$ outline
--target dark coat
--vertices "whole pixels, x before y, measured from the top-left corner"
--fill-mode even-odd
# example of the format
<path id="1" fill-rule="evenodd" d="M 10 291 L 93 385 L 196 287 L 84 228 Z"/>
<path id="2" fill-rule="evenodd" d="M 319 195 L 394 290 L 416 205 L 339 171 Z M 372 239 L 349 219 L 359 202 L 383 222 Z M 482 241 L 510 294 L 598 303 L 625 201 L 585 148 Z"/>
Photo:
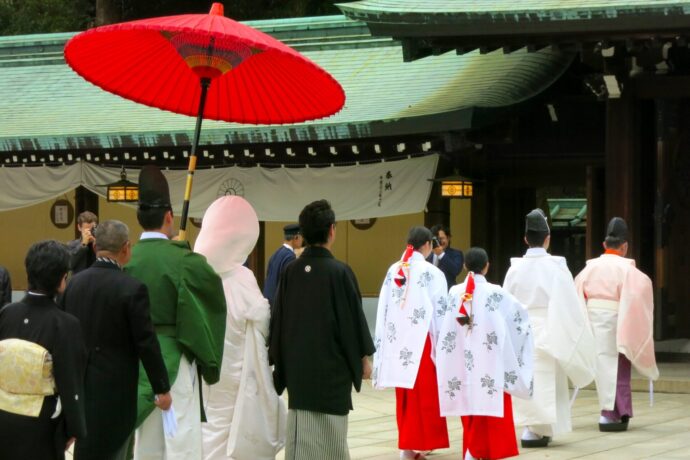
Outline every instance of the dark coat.
<path id="1" fill-rule="evenodd" d="M 448 289 L 457 284 L 456 279 L 462 270 L 463 269 L 464 257 L 462 251 L 449 247 L 447 247 L 444 252 L 444 256 L 439 260 L 438 267 L 445 275 Z M 433 263 L 433 252 L 427 259 L 428 262 Z"/>
<path id="2" fill-rule="evenodd" d="M 355 276 L 349 266 L 335 259 L 326 248 L 307 247 L 301 256 L 286 267 L 281 277 L 272 316 L 269 354 L 274 364 L 274 384 L 279 395 L 287 387 L 290 408 L 345 416 L 352 408 L 351 392 L 353 384 L 357 392 L 361 389 L 362 371 L 362 358 L 372 354 L 375 350 L 362 308 L 360 291 Z"/>
<path id="3" fill-rule="evenodd" d="M 57 390 L 62 406 L 62 414 L 56 419 L 51 419 L 56 407 L 56 397 L 46 397 L 39 417 L 35 418 L 11 414 L 0 410 L 0 459 L 5 460 L 31 459 L 36 460 L 64 458 L 64 450 L 67 440 L 72 437 L 80 439 L 86 435 L 83 382 L 85 359 L 85 351 L 79 321 L 71 315 L 59 309 L 51 297 L 27 295 L 20 302 L 9 304 L 0 310 L 0 340 L 15 338 L 21 339 L 41 345 L 51 354 L 53 362 L 53 372 Z M 0 368 L 0 373 L 8 370 Z"/>
<path id="4" fill-rule="evenodd" d="M 267 273 L 264 285 L 263 293 L 264 297 L 268 300 L 270 305 L 273 306 L 281 274 L 287 264 L 296 258 L 295 253 L 283 245 L 269 258 Z"/>
<path id="5" fill-rule="evenodd" d="M 12 295 L 12 289 L 10 276 L 8 270 L 4 267 L 0 266 L 0 307 L 5 305 L 11 303 Z"/>
<path id="6" fill-rule="evenodd" d="M 134 430 L 137 411 L 137 385 L 139 373 L 140 358 L 156 394 L 168 392 L 170 385 L 150 316 L 148 292 L 146 286 L 121 270 L 117 265 L 99 259 L 89 268 L 76 275 L 70 280 L 62 300 L 64 308 L 80 320 L 85 339 L 88 356 L 88 363 L 85 375 L 87 439 L 77 441 L 75 448 L 75 459 L 104 459 L 116 452 Z"/>
<path id="7" fill-rule="evenodd" d="M 81 245 L 81 239 L 75 239 L 66 244 L 70 253 L 70 268 L 73 275 L 88 268 L 96 261 L 96 254 L 92 242 L 85 246 Z"/>

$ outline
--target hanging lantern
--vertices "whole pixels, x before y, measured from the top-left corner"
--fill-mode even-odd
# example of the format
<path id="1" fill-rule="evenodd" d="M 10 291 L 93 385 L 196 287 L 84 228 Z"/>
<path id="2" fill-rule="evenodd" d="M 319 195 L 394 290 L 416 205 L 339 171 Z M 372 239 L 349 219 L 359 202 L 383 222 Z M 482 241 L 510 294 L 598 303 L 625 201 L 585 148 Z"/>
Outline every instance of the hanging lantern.
<path id="1" fill-rule="evenodd" d="M 107 189 L 107 202 L 137 202 L 139 198 L 139 188 L 137 184 L 128 180 L 124 166 L 123 165 L 120 175 L 120 180 L 106 185 Z"/>
<path id="2" fill-rule="evenodd" d="M 442 180 L 441 187 L 441 193 L 443 197 L 469 199 L 473 197 L 473 181 L 463 178 L 457 177 Z"/>

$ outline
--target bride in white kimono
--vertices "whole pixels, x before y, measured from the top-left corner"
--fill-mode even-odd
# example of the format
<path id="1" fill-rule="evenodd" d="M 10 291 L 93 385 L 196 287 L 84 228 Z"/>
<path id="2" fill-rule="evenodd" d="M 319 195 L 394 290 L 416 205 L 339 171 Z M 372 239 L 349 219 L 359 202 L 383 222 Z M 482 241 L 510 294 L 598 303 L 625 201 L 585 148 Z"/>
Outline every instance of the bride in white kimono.
<path id="1" fill-rule="evenodd" d="M 226 196 L 218 199 L 208 208 L 204 216 L 203 225 L 195 245 L 195 251 L 205 256 L 210 264 L 222 279 L 227 303 L 227 323 L 220 381 L 211 387 L 204 385 L 204 400 L 207 423 L 203 424 L 203 450 L 205 459 L 269 460 L 274 458 L 285 442 L 286 407 L 275 391 L 269 366 L 266 341 L 268 333 L 270 314 L 268 301 L 263 297 L 252 271 L 242 265 L 256 244 L 259 234 L 259 225 L 256 213 L 247 201 L 237 196 Z"/>

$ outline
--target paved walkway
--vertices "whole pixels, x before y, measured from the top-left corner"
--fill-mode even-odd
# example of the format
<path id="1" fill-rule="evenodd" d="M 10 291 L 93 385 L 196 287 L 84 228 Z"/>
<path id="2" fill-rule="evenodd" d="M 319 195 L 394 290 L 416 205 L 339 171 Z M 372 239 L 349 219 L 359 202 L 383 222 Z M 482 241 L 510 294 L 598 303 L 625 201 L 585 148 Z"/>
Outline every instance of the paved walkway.
<path id="1" fill-rule="evenodd" d="M 547 449 L 520 449 L 520 458 L 529 460 L 546 459 L 631 460 L 641 459 L 670 460 L 690 460 L 690 363 L 664 363 L 660 365 L 661 377 L 656 386 L 658 391 L 679 391 L 680 393 L 655 393 L 654 406 L 650 408 L 648 392 L 633 392 L 635 418 L 631 420 L 629 430 L 623 433 L 602 433 L 598 431 L 598 419 L 599 413 L 596 392 L 592 390 L 581 390 L 573 408 L 573 432 L 557 437 Z M 393 390 L 374 391 L 369 381 L 365 381 L 361 394 L 353 393 L 354 411 L 350 413 L 348 440 L 352 459 L 395 460 L 399 458 L 397 446 L 397 430 L 395 418 L 395 396 Z M 451 448 L 437 451 L 429 456 L 429 460 L 460 460 L 462 429 L 459 418 L 448 419 Z M 647 389 L 647 382 L 636 375 L 633 379 L 634 386 Z M 282 451 L 276 460 L 284 460 Z M 519 428 L 515 435 L 521 434 Z"/>
<path id="2" fill-rule="evenodd" d="M 573 432 L 557 437 L 547 449 L 520 449 L 520 459 L 570 459 L 611 460 L 626 459 L 690 459 L 690 394 L 655 394 L 654 407 L 649 407 L 648 393 L 633 393 L 635 417 L 630 422 L 629 431 L 622 433 L 602 433 L 598 431 L 598 405 L 595 391 L 581 390 L 573 408 Z M 397 448 L 397 431 L 395 419 L 395 396 L 392 390 L 379 391 L 372 389 L 370 383 L 365 381 L 362 393 L 354 395 L 354 410 L 350 415 L 348 439 L 352 459 L 394 460 L 400 457 Z M 429 460 L 460 459 L 462 428 L 458 418 L 448 420 L 451 448 L 437 451 L 429 456 Z"/>

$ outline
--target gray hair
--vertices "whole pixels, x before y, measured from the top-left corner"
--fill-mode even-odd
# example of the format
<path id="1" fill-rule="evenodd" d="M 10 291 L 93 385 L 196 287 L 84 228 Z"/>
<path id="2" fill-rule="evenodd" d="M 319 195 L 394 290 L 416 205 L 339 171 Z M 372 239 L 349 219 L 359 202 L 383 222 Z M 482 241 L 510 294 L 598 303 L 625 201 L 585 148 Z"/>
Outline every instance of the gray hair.
<path id="1" fill-rule="evenodd" d="M 129 230 L 127 225 L 120 221 L 116 220 L 107 220 L 100 224 L 97 228 L 94 236 L 96 240 L 97 249 L 110 252 L 117 253 L 129 239 Z"/>

